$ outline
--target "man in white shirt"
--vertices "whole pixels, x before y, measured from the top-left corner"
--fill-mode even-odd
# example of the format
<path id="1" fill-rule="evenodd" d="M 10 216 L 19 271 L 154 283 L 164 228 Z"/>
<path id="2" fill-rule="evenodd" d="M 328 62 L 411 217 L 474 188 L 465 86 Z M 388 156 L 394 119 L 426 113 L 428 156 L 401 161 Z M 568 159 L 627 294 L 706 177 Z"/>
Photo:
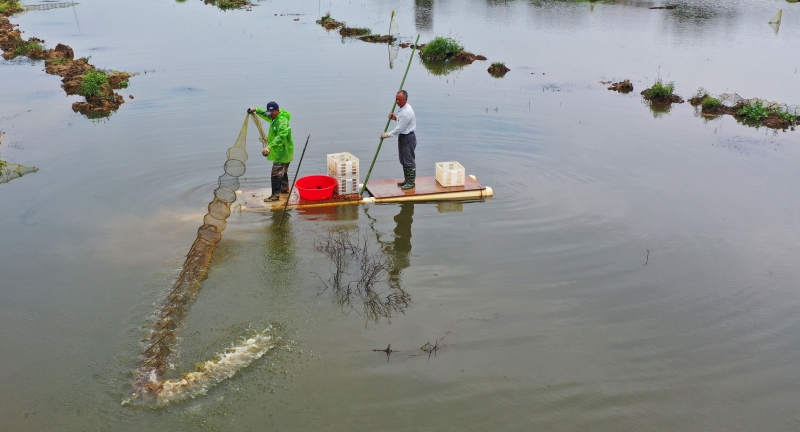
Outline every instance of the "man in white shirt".
<path id="1" fill-rule="evenodd" d="M 416 168 L 415 158 L 416 138 L 415 134 L 416 122 L 415 115 L 411 105 L 407 103 L 408 99 L 408 93 L 404 90 L 400 90 L 396 95 L 396 103 L 400 108 L 396 114 L 390 113 L 389 118 L 398 122 L 396 126 L 391 132 L 381 134 L 381 138 L 398 137 L 398 152 L 400 162 L 403 168 L 404 176 L 404 181 L 397 184 L 404 190 L 415 188 Z"/>

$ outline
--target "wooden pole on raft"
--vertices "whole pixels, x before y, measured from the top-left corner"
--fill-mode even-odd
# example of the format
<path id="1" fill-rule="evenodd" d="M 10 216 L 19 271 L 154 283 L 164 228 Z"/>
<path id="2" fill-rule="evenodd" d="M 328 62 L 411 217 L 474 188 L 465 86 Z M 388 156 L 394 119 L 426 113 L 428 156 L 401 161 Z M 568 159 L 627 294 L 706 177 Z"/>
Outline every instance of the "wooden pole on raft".
<path id="1" fill-rule="evenodd" d="M 372 170 L 376 161 L 382 145 L 384 138 L 381 138 L 376 152 L 367 174 L 360 193 L 362 196 L 366 189 Z M 401 83 L 399 90 L 402 90 L 405 81 L 415 52 L 417 48 L 420 35 L 418 34 L 412 50 L 411 57 L 409 58 L 408 65 Z M 391 117 L 387 121 L 384 131 L 384 133 L 387 131 L 391 121 Z M 392 108 L 391 113 L 394 113 L 397 104 L 395 100 Z"/>
<path id="2" fill-rule="evenodd" d="M 295 186 L 295 185 L 301 164 L 310 138 L 310 134 L 309 134 L 306 141 L 301 157 L 298 164 L 292 185 L 289 191 L 281 218 L 279 225 L 279 229 L 280 228 L 284 219 L 291 195 Z"/>

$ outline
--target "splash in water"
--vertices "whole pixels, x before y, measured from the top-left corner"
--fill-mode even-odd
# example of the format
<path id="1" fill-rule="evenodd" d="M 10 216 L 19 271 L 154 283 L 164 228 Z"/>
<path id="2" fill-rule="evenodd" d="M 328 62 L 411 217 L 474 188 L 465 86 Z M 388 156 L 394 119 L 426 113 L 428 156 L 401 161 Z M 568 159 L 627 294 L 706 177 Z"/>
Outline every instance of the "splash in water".
<path id="1" fill-rule="evenodd" d="M 177 339 L 178 328 L 192 301 L 201 287 L 201 281 L 205 278 L 215 245 L 223 238 L 221 234 L 231 213 L 230 207 L 236 200 L 236 194 L 239 187 L 239 177 L 245 173 L 245 164 L 247 160 L 246 143 L 248 115 L 245 119 L 237 141 L 227 152 L 228 159 L 224 165 L 225 173 L 220 177 L 203 224 L 198 230 L 198 235 L 188 254 L 181 272 L 162 306 L 156 311 L 148 340 L 142 354 L 141 363 L 135 374 L 134 392 L 131 399 L 125 400 L 123 405 L 137 399 L 155 400 L 160 405 L 206 393 L 208 388 L 232 376 L 239 370 L 262 356 L 273 347 L 273 336 L 269 334 L 269 328 L 250 337 L 221 353 L 214 359 L 198 364 L 196 371 L 186 374 L 180 379 L 163 380 L 163 375 L 171 366 L 168 360 L 173 351 L 171 347 Z M 262 143 L 267 141 L 258 119 L 252 117 L 258 127 Z"/>

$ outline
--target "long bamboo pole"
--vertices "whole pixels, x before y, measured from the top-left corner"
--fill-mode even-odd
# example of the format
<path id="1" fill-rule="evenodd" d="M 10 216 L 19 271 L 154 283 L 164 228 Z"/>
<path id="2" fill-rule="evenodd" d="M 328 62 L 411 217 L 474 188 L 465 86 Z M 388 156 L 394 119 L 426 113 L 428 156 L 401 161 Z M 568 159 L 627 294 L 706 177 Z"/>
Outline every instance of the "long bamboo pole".
<path id="1" fill-rule="evenodd" d="M 376 162 L 378 156 L 381 149 L 384 138 L 381 138 L 376 152 L 371 164 L 360 193 L 362 196 L 366 189 L 371 173 Z M 413 59 L 414 54 L 417 48 L 420 35 L 418 34 L 411 53 L 405 73 L 400 86 L 399 90 L 402 90 L 405 81 Z M 387 131 L 391 121 L 391 117 L 387 121 L 384 131 L 384 133 Z M 393 114 L 397 106 L 396 100 L 391 110 Z"/>
<path id="2" fill-rule="evenodd" d="M 297 167 L 293 182 L 288 194 L 282 215 L 280 220 L 279 227 L 280 228 L 284 219 L 292 192 L 293 192 L 301 164 L 310 138 L 310 134 L 309 134 L 306 141 L 302 154 Z"/>

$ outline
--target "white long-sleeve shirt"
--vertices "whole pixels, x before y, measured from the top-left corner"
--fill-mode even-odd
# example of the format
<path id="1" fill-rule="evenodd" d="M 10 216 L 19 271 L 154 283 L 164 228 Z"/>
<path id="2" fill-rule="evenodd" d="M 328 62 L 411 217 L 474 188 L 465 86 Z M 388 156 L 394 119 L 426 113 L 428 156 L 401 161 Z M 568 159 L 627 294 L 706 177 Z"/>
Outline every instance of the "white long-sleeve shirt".
<path id="1" fill-rule="evenodd" d="M 396 115 L 397 119 L 397 124 L 395 128 L 387 134 L 390 137 L 395 137 L 399 134 L 407 134 L 415 130 L 416 126 L 416 120 L 413 108 L 407 103 L 399 109 Z"/>

